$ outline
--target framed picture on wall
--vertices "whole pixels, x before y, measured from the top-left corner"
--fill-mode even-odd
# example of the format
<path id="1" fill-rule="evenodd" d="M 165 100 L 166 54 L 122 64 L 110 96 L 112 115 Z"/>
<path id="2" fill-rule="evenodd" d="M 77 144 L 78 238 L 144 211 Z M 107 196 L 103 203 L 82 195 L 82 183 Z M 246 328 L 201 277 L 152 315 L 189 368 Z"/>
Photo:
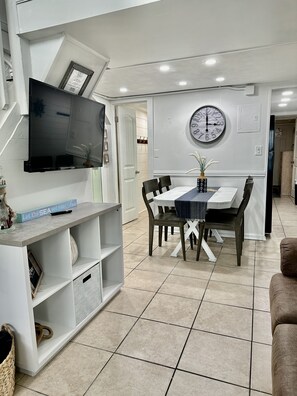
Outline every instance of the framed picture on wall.
<path id="1" fill-rule="evenodd" d="M 33 255 L 32 251 L 28 251 L 28 257 L 29 271 L 31 286 L 32 297 L 33 299 L 36 295 L 41 282 L 41 280 L 43 276 L 43 272 L 40 266 Z"/>
<path id="2" fill-rule="evenodd" d="M 78 95 L 82 95 L 90 80 L 94 72 L 91 70 L 72 61 L 71 62 L 58 88 L 60 88 Z"/>

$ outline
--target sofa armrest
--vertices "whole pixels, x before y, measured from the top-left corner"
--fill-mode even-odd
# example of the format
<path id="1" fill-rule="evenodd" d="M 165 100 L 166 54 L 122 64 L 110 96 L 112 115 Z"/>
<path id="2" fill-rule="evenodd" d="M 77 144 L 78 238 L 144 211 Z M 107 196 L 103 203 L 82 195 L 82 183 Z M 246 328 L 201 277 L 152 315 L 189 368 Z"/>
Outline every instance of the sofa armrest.
<path id="1" fill-rule="evenodd" d="M 281 263 L 281 270 L 283 274 L 284 275 L 290 277 L 297 277 L 297 238 L 285 238 L 281 241 L 280 245 Z"/>

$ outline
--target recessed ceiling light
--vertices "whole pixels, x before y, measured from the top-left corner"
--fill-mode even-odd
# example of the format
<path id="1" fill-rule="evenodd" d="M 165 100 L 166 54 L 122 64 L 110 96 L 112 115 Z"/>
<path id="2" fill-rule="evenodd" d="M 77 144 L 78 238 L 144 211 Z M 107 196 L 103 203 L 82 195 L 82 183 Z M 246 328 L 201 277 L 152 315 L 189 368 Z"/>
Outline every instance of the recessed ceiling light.
<path id="1" fill-rule="evenodd" d="M 286 107 L 287 105 L 287 103 L 281 103 L 277 105 L 280 107 Z"/>
<path id="2" fill-rule="evenodd" d="M 226 79 L 225 78 L 221 76 L 222 77 L 217 77 L 216 80 L 218 82 L 222 82 Z"/>
<path id="3" fill-rule="evenodd" d="M 161 70 L 159 71 L 165 72 L 169 71 L 170 67 L 167 65 L 161 65 L 159 69 Z"/>
<path id="4" fill-rule="evenodd" d="M 289 96 L 293 94 L 293 91 L 283 91 L 282 94 L 284 96 Z"/>
<path id="5" fill-rule="evenodd" d="M 187 85 L 187 81 L 180 81 L 178 84 L 181 86 L 186 86 Z"/>
<path id="6" fill-rule="evenodd" d="M 216 59 L 212 58 L 210 58 L 206 60 L 205 63 L 207 66 L 211 66 L 215 64 L 216 64 Z"/>
<path id="7" fill-rule="evenodd" d="M 287 102 L 291 101 L 291 98 L 285 97 L 286 98 L 282 98 L 281 101 L 282 102 Z"/>
<path id="8" fill-rule="evenodd" d="M 125 93 L 129 90 L 125 87 L 121 87 L 120 90 L 120 92 Z"/>

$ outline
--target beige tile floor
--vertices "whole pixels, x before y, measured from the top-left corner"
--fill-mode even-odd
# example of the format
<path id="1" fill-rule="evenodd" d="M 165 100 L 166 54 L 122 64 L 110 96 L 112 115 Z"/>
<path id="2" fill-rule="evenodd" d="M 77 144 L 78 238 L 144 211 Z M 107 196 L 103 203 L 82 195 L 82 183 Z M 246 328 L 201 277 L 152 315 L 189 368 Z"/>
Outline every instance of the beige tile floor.
<path id="1" fill-rule="evenodd" d="M 148 226 L 145 214 L 135 221 L 124 226 L 125 285 L 121 292 L 34 378 L 18 373 L 15 395 L 23 396 L 44 395 L 58 396 L 63 395 L 115 395 L 136 396 L 143 395 L 258 396 L 271 394 L 271 376 L 270 372 L 271 342 L 268 290 L 271 277 L 275 272 L 279 272 L 279 242 L 286 236 L 297 236 L 297 208 L 289 198 L 274 199 L 273 216 L 273 232 L 266 241 L 245 241 L 241 268 L 236 267 L 234 239 L 225 239 L 223 246 L 210 241 L 218 259 L 216 264 L 209 263 L 203 253 L 199 262 L 195 262 L 195 251 L 187 250 L 187 262 L 183 262 L 181 257 L 173 258 L 169 256 L 178 239 L 178 231 L 161 247 L 157 247 L 157 238 L 155 238 L 153 257 L 148 257 Z"/>

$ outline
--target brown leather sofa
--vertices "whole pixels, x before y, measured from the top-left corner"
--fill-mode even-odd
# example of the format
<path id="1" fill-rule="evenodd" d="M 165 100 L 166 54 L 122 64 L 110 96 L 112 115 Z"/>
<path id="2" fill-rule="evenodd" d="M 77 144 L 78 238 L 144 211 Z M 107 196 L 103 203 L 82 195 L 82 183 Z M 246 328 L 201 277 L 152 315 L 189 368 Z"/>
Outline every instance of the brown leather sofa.
<path id="1" fill-rule="evenodd" d="M 269 292 L 270 294 L 270 307 L 272 331 L 273 338 L 272 347 L 272 382 L 273 396 L 297 396 L 297 238 L 286 238 L 281 241 L 280 247 L 281 259 L 281 272 L 272 276 Z"/>

